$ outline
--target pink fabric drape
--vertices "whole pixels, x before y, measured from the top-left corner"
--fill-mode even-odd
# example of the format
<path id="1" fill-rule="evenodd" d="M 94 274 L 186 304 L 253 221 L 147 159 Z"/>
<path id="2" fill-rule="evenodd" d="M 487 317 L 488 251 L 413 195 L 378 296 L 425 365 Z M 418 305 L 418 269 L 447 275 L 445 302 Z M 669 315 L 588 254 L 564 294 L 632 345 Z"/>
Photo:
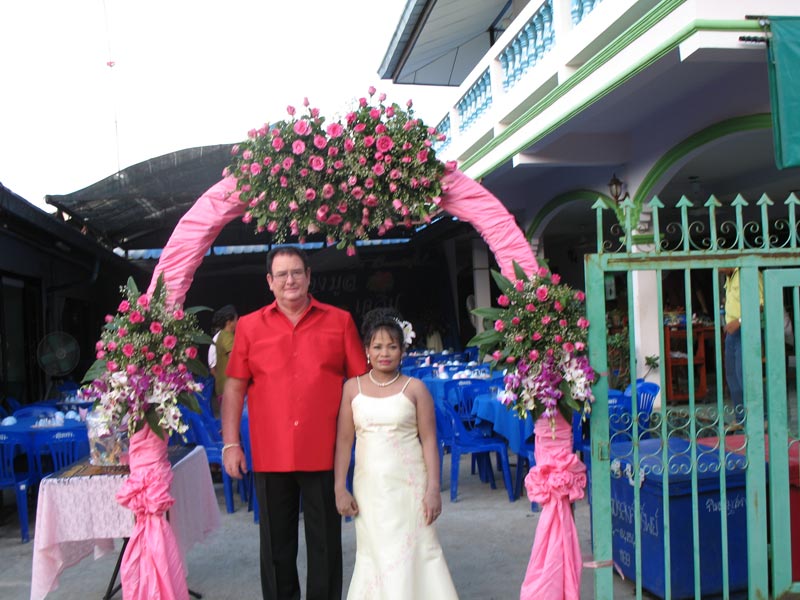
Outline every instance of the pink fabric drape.
<path id="1" fill-rule="evenodd" d="M 168 291 L 168 297 L 171 304 L 182 304 L 195 274 L 205 255 L 225 225 L 235 218 L 244 214 L 246 205 L 239 200 L 239 194 L 236 190 L 237 181 L 235 177 L 229 176 L 208 189 L 195 203 L 180 220 L 164 248 L 154 272 L 147 294 L 152 294 L 159 274 L 163 273 Z"/>
<path id="2" fill-rule="evenodd" d="M 442 179 L 443 191 L 441 208 L 461 220 L 472 224 L 488 245 L 496 259 L 503 275 L 511 280 L 515 279 L 513 264 L 515 260 L 529 276 L 539 267 L 530 246 L 523 233 L 501 201 L 480 184 L 456 169 Z"/>
<path id="3" fill-rule="evenodd" d="M 571 510 L 570 503 L 583 497 L 586 484 L 586 468 L 572 450 L 572 428 L 559 414 L 556 419 L 555 433 L 551 428 L 549 420 L 545 417 L 539 418 L 535 424 L 535 465 L 526 477 L 525 484 L 529 500 L 540 504 L 542 509 L 537 526 L 530 560 L 520 594 L 520 600 L 571 600 L 580 598 L 580 582 L 582 563 L 577 531 Z"/>
<path id="4" fill-rule="evenodd" d="M 173 475 L 167 455 L 167 441 L 161 439 L 147 426 L 132 436 L 129 449 L 130 476 L 121 487 L 116 497 L 119 503 L 134 513 L 136 521 L 121 564 L 120 575 L 124 600 L 185 600 L 189 598 L 184 564 L 173 532 L 164 515 L 174 502 L 169 492 Z"/>

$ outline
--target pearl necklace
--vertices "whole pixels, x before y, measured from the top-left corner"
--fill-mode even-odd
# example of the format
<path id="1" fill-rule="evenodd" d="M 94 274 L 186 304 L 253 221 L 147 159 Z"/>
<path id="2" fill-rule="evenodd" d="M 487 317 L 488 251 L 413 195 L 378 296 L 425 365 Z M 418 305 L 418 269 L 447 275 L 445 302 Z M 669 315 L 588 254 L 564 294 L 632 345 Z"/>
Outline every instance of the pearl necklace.
<path id="1" fill-rule="evenodd" d="M 373 375 L 373 370 L 371 369 L 368 373 L 369 379 L 377 386 L 382 388 L 388 386 L 392 384 L 399 379 L 401 373 L 398 371 L 394 377 L 388 381 L 382 383 L 376 380 Z"/>

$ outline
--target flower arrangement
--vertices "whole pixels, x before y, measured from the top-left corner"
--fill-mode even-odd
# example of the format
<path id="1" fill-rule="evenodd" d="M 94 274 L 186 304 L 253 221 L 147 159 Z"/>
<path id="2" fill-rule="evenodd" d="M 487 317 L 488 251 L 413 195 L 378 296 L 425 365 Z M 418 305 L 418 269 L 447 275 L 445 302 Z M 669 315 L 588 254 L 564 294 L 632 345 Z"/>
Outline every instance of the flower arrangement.
<path id="1" fill-rule="evenodd" d="M 194 394 L 203 390 L 202 384 L 194 380 L 193 373 L 207 377 L 207 369 L 197 357 L 199 344 L 208 344 L 212 340 L 198 326 L 196 313 L 206 309 L 199 307 L 184 310 L 181 305 L 169 305 L 163 278 L 159 277 L 152 296 L 141 294 L 132 278 L 120 289 L 124 298 L 119 304 L 116 316 L 106 315 L 104 331 L 96 345 L 96 360 L 84 377 L 81 396 L 94 401 L 94 410 L 102 424 L 110 428 L 127 426 L 130 435 L 148 425 L 160 437 L 174 433 L 183 434 L 187 429 L 177 404 L 182 403 L 196 412 L 201 412 Z"/>
<path id="2" fill-rule="evenodd" d="M 249 131 L 247 140 L 232 148 L 233 164 L 222 174 L 236 176 L 240 200 L 248 205 L 242 220 L 255 223 L 258 231 L 268 231 L 278 243 L 291 236 L 304 240 L 307 235 L 321 233 L 328 242 L 354 255 L 356 239 L 367 239 L 370 231 L 382 235 L 396 226 L 410 227 L 416 223 L 427 222 L 439 211 L 442 189 L 440 180 L 444 173 L 455 168 L 455 163 L 444 164 L 436 159 L 433 142 L 445 138 L 414 117 L 411 100 L 404 108 L 395 103 L 387 105 L 385 94 L 378 94 L 377 103 L 371 103 L 377 90 L 370 86 L 368 98 L 360 98 L 356 109 L 346 114 L 343 121 L 326 122 L 317 108 L 310 107 L 307 98 L 303 103 L 306 110 L 301 114 L 292 106 L 287 107 L 289 119 Z"/>
<path id="3" fill-rule="evenodd" d="M 511 281 L 494 270 L 492 274 L 501 291 L 497 301 L 499 308 L 490 307 L 474 309 L 473 314 L 495 321 L 493 328 L 476 335 L 468 344 L 480 346 L 482 353 L 491 354 L 494 367 L 508 369 L 504 378 L 505 389 L 497 397 L 505 404 L 512 408 L 523 418 L 529 413 L 536 419 L 543 415 L 548 418 L 554 428 L 557 409 L 570 423 L 573 409 L 588 415 L 594 398 L 590 387 L 596 377 L 586 355 L 589 322 L 584 315 L 585 294 L 561 283 L 559 276 L 542 267 L 529 278 L 515 262 L 515 280 Z"/>

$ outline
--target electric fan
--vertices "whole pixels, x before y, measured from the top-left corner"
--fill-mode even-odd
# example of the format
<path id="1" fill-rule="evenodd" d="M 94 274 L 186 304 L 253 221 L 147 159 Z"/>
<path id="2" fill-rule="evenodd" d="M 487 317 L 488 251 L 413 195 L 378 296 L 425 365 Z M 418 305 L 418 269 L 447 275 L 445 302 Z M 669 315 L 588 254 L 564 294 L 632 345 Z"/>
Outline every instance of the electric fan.
<path id="1" fill-rule="evenodd" d="M 73 371 L 77 365 L 80 357 L 80 349 L 77 340 L 69 334 L 64 332 L 54 332 L 46 335 L 39 343 L 37 349 L 37 360 L 39 365 L 48 376 L 49 380 L 45 398 L 48 398 L 53 385 L 53 380 L 67 375 Z"/>

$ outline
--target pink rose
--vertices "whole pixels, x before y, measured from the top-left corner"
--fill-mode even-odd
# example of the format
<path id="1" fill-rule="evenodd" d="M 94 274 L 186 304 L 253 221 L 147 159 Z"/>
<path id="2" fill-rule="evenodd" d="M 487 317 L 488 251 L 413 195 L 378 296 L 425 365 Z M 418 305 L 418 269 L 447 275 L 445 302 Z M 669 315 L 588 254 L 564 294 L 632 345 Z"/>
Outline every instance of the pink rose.
<path id="1" fill-rule="evenodd" d="M 119 304 L 118 308 L 118 312 L 122 313 L 126 313 L 130 308 L 130 304 L 128 300 L 124 300 Z"/>
<path id="2" fill-rule="evenodd" d="M 566 319 L 560 319 L 559 321 L 559 325 L 562 327 L 566 327 L 568 323 Z"/>
<path id="3" fill-rule="evenodd" d="M 101 350 L 96 353 L 96 359 L 101 360 L 106 356 L 106 352 Z"/>
<path id="4" fill-rule="evenodd" d="M 551 277 L 551 281 L 554 285 L 558 285 L 559 284 L 561 279 L 560 275 L 556 274 L 553 274 Z"/>
<path id="5" fill-rule="evenodd" d="M 135 352 L 135 347 L 130 343 L 125 343 L 122 348 L 122 352 L 125 356 L 129 358 L 132 357 Z"/>
<path id="6" fill-rule="evenodd" d="M 510 300 L 506 295 L 502 295 L 500 296 L 499 296 L 497 301 L 500 306 L 505 307 L 509 306 L 510 304 Z"/>
<path id="7" fill-rule="evenodd" d="M 125 327 L 120 327 L 117 332 L 118 336 L 120 337 L 124 337 L 127 335 L 128 331 Z"/>
<path id="8" fill-rule="evenodd" d="M 495 321 L 494 325 L 494 329 L 499 332 L 500 332 L 504 331 L 505 327 L 505 326 L 504 322 L 500 319 L 499 319 Z"/>
<path id="9" fill-rule="evenodd" d="M 270 212 L 275 212 L 278 210 L 279 206 L 278 202 L 273 200 L 269 205 L 268 208 Z"/>
<path id="10" fill-rule="evenodd" d="M 575 346 L 571 342 L 567 342 L 562 345 L 563 350 L 567 353 L 570 354 L 575 350 Z"/>
<path id="11" fill-rule="evenodd" d="M 303 136 L 307 135 L 310 131 L 311 127 L 308 121 L 304 119 L 302 119 L 295 122 L 293 128 L 294 133 L 299 136 Z"/>
<path id="12" fill-rule="evenodd" d="M 128 375 L 132 375 L 137 374 L 138 370 L 137 366 L 133 364 L 130 364 L 126 366 L 126 371 Z"/>
<path id="13" fill-rule="evenodd" d="M 295 140 L 292 144 L 292 150 L 294 154 L 299 155 L 304 153 L 306 148 L 305 143 L 301 140 Z"/>
<path id="14" fill-rule="evenodd" d="M 542 334 L 539 332 L 534 332 L 534 334 L 532 334 L 531 339 L 534 341 L 538 341 L 542 339 Z"/>
<path id="15" fill-rule="evenodd" d="M 535 362 L 539 359 L 539 354 L 538 350 L 535 350 L 535 349 L 530 351 L 528 356 L 531 362 Z"/>
<path id="16" fill-rule="evenodd" d="M 356 255 L 356 249 L 354 245 L 351 244 L 347 246 L 346 253 L 347 256 L 351 257 Z"/>
<path id="17" fill-rule="evenodd" d="M 322 190 L 322 195 L 325 200 L 329 199 L 335 194 L 335 189 L 332 184 L 328 183 L 324 183 Z"/>
<path id="18" fill-rule="evenodd" d="M 428 159 L 428 154 L 429 154 L 428 150 L 422 150 L 417 153 L 417 161 L 421 163 L 426 163 Z"/>
<path id="19" fill-rule="evenodd" d="M 376 92 L 376 88 L 373 86 L 369 86 L 368 88 L 368 92 L 370 96 L 374 95 Z"/>
<path id="20" fill-rule="evenodd" d="M 311 201 L 315 200 L 316 198 L 316 191 L 312 188 L 307 188 L 305 192 L 305 196 L 306 200 Z"/>
<path id="21" fill-rule="evenodd" d="M 163 373 L 163 369 L 160 365 L 156 364 L 151 367 L 151 372 L 156 375 L 159 375 Z"/>
<path id="22" fill-rule="evenodd" d="M 539 267 L 537 271 L 537 275 L 541 278 L 542 278 L 546 277 L 549 273 L 548 269 L 546 267 L 542 266 L 543 267 Z"/>
<path id="23" fill-rule="evenodd" d="M 173 316 L 175 320 L 183 320 L 183 319 L 185 315 L 184 311 L 180 308 L 178 308 L 173 311 Z"/>
<path id="24" fill-rule="evenodd" d="M 143 295 L 138 298 L 137 303 L 139 306 L 146 310 L 149 306 L 149 297 L 145 295 Z"/>
<path id="25" fill-rule="evenodd" d="M 517 280 L 514 285 L 517 292 L 522 292 L 524 288 L 524 282 L 521 280 Z"/>
<path id="26" fill-rule="evenodd" d="M 105 346 L 102 340 L 95 343 L 95 350 L 97 351 L 101 351 L 103 350 Z"/>
<path id="27" fill-rule="evenodd" d="M 155 358 L 155 353 L 151 352 L 147 352 L 145 355 L 146 360 L 151 361 L 153 361 Z"/>
<path id="28" fill-rule="evenodd" d="M 253 156 L 253 152 L 250 150 L 245 150 L 242 155 L 243 160 L 252 160 Z"/>
<path id="29" fill-rule="evenodd" d="M 329 225 L 336 226 L 340 224 L 343 220 L 342 216 L 340 214 L 336 214 L 334 213 L 327 218 L 326 223 Z"/>
<path id="30" fill-rule="evenodd" d="M 173 357 L 171 353 L 168 352 L 163 355 L 161 359 L 161 363 L 164 365 L 168 365 L 172 364 L 173 360 Z"/>
<path id="31" fill-rule="evenodd" d="M 371 147 L 375 142 L 375 138 L 372 136 L 370 136 L 369 135 L 364 137 L 364 143 L 366 147 Z"/>
<path id="32" fill-rule="evenodd" d="M 295 108 L 293 106 L 289 105 L 288 105 L 286 109 L 288 114 L 291 116 L 294 116 L 296 112 Z"/>
<path id="33" fill-rule="evenodd" d="M 511 319 L 511 321 L 512 325 L 516 326 L 520 324 L 521 321 L 519 317 L 515 316 Z"/>
<path id="34" fill-rule="evenodd" d="M 354 132 L 358 133 L 362 133 L 366 128 L 366 124 L 362 123 L 358 123 L 353 127 Z"/>
<path id="35" fill-rule="evenodd" d="M 380 109 L 376 108 L 372 108 L 371 110 L 370 108 L 369 114 L 372 119 L 379 119 L 381 114 L 381 113 Z"/>
<path id="36" fill-rule="evenodd" d="M 159 334 L 163 331 L 163 327 L 161 323 L 157 321 L 153 321 L 150 325 L 149 329 L 151 333 L 155 334 Z"/>
<path id="37" fill-rule="evenodd" d="M 112 341 L 110 341 L 107 346 L 107 349 L 112 352 L 116 350 L 117 349 L 117 345 L 116 342 Z"/>
<path id="38" fill-rule="evenodd" d="M 347 212 L 348 208 L 347 202 L 345 201 L 341 201 L 337 206 L 337 210 L 341 213 L 343 214 Z"/>
<path id="39" fill-rule="evenodd" d="M 352 152 L 355 147 L 355 144 L 353 140 L 349 138 L 346 138 L 344 142 L 344 147 L 346 152 Z"/>
<path id="40" fill-rule="evenodd" d="M 552 320 L 552 318 L 548 315 L 546 315 L 542 317 L 541 320 L 542 325 L 548 325 Z"/>
<path id="41" fill-rule="evenodd" d="M 274 150 L 279 151 L 283 148 L 284 144 L 284 140 L 280 137 L 276 137 L 272 140 L 271 144 Z"/>
<path id="42" fill-rule="evenodd" d="M 165 336 L 162 343 L 166 348 L 171 349 L 175 347 L 177 343 L 178 340 L 176 336 L 172 335 L 169 335 Z"/>
<path id="43" fill-rule="evenodd" d="M 517 343 L 519 343 L 523 341 L 525 339 L 524 336 L 518 334 L 514 337 L 514 341 Z"/>
<path id="44" fill-rule="evenodd" d="M 337 138 L 342 135 L 344 130 L 342 126 L 338 123 L 333 123 L 327 126 L 326 131 L 329 137 L 333 138 Z"/>
<path id="45" fill-rule="evenodd" d="M 383 164 L 381 163 L 377 163 L 373 166 L 372 170 L 375 175 L 380 176 L 384 174 L 385 172 L 385 168 Z"/>
<path id="46" fill-rule="evenodd" d="M 497 350 L 493 352 L 492 355 L 493 360 L 498 361 L 502 358 L 502 353 L 498 350 Z"/>
<path id="47" fill-rule="evenodd" d="M 105 315 L 104 319 L 105 323 L 109 323 L 113 322 L 114 318 L 112 315 Z"/>
<path id="48" fill-rule="evenodd" d="M 535 292 L 537 299 L 541 302 L 545 301 L 548 296 L 548 288 L 542 285 L 537 288 Z"/>
<path id="49" fill-rule="evenodd" d="M 198 353 L 197 348 L 191 346 L 187 348 L 186 347 L 185 352 L 186 356 L 190 359 L 194 359 L 196 358 Z"/>
<path id="50" fill-rule="evenodd" d="M 585 300 L 585 294 L 584 292 L 579 290 L 575 292 L 574 297 L 576 300 L 581 301 L 581 302 Z"/>
<path id="51" fill-rule="evenodd" d="M 325 165 L 324 159 L 319 156 L 312 156 L 309 160 L 309 166 L 315 171 L 320 171 L 324 169 Z"/>
<path id="52" fill-rule="evenodd" d="M 581 316 L 577 321 L 577 326 L 582 329 L 586 329 L 589 327 L 590 323 L 585 317 Z"/>
<path id="53" fill-rule="evenodd" d="M 315 147 L 319 149 L 324 149 L 327 145 L 327 139 L 323 136 L 316 134 L 313 141 Z"/>
<path id="54" fill-rule="evenodd" d="M 291 157 L 287 157 L 283 160 L 282 165 L 284 170 L 290 170 L 294 163 L 294 159 Z"/>
<path id="55" fill-rule="evenodd" d="M 277 221 L 274 220 L 269 222 L 266 228 L 267 231 L 271 233 L 275 233 L 278 229 L 278 225 Z"/>
<path id="56" fill-rule="evenodd" d="M 318 221 L 324 222 L 326 220 L 329 210 L 329 206 L 322 204 L 316 212 L 316 217 Z"/>
<path id="57" fill-rule="evenodd" d="M 107 370 L 110 372 L 114 372 L 118 370 L 118 366 L 116 362 L 109 360 L 111 361 L 107 361 L 106 366 Z"/>

